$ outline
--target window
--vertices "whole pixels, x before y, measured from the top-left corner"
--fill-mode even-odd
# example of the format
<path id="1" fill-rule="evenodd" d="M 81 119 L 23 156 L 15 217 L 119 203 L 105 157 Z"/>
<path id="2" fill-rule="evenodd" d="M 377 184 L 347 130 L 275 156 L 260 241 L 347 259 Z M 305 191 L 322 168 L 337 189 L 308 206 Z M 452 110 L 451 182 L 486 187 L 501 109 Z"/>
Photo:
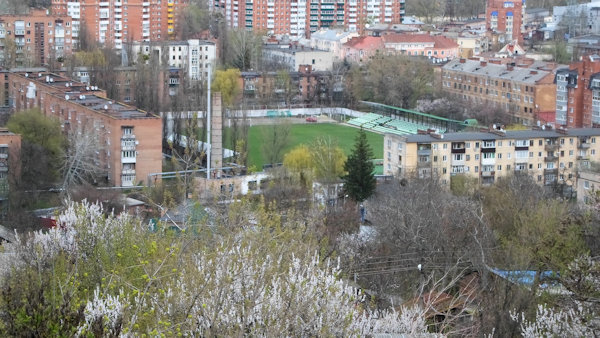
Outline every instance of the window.
<path id="1" fill-rule="evenodd" d="M 443 149 L 447 149 L 448 144 L 446 143 L 443 144 Z"/>
<path id="2" fill-rule="evenodd" d="M 443 161 L 446 162 L 447 160 L 447 156 L 445 155 L 443 155 Z"/>
<path id="3" fill-rule="evenodd" d="M 590 184 L 589 181 L 585 180 L 587 181 L 584 181 L 584 189 L 588 189 L 590 188 Z"/>
<path id="4" fill-rule="evenodd" d="M 479 154 L 475 154 L 475 160 L 479 160 Z"/>
<path id="5" fill-rule="evenodd" d="M 497 171 L 501 171 L 502 169 L 502 165 L 497 165 Z"/>

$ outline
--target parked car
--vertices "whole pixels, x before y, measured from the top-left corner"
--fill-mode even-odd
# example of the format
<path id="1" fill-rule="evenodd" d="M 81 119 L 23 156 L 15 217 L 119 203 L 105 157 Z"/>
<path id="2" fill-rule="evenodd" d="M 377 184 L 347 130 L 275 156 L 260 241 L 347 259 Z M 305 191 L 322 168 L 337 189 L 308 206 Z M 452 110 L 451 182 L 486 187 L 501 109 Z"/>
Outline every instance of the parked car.
<path id="1" fill-rule="evenodd" d="M 312 123 L 317 122 L 317 117 L 313 116 L 310 116 L 306 118 L 306 122 L 310 122 Z"/>

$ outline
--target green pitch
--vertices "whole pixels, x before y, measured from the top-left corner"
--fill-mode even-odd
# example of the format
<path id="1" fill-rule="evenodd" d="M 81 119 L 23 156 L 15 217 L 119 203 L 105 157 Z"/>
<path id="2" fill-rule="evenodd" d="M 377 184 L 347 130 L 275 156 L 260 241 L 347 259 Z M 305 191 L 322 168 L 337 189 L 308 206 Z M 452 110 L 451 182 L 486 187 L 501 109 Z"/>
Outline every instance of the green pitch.
<path id="1" fill-rule="evenodd" d="M 304 144 L 309 145 L 317 136 L 329 136 L 337 141 L 338 144 L 348 156 L 354 146 L 355 138 L 359 129 L 332 123 L 316 123 L 314 124 L 290 124 L 291 132 L 289 145 L 285 148 L 284 153 L 300 144 Z M 262 140 L 264 133 L 262 130 L 271 126 L 252 126 L 249 130 L 249 146 L 248 163 L 249 167 L 253 166 L 260 171 L 264 162 L 262 152 Z M 368 141 L 373 151 L 375 158 L 379 159 L 383 158 L 383 135 L 370 132 L 366 132 Z M 227 148 L 231 149 L 230 140 L 228 136 L 228 129 L 224 129 L 224 142 Z"/>

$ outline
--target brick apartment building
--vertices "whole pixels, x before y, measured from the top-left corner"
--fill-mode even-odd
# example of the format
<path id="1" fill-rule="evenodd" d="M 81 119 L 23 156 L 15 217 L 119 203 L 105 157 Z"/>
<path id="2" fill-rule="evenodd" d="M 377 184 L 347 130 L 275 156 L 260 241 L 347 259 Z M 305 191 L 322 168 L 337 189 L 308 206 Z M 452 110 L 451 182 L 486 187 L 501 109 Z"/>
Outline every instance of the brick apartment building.
<path id="1" fill-rule="evenodd" d="M 556 115 L 555 120 L 557 125 L 579 128 L 584 127 L 600 126 L 600 56 L 596 55 L 584 56 L 581 61 L 572 63 L 566 68 L 558 70 L 556 76 Z"/>
<path id="2" fill-rule="evenodd" d="M 3 87 L 8 87 L 9 100 L 15 112 L 36 107 L 44 114 L 58 119 L 65 133 L 71 132 L 92 133 L 98 136 L 97 164 L 102 171 L 99 183 L 117 186 L 130 186 L 146 182 L 149 173 L 162 172 L 162 119 L 156 116 L 127 105 L 106 98 L 105 92 L 94 87 L 54 74 L 46 72 L 33 73 L 29 72 L 5 72 Z"/>
<path id="3" fill-rule="evenodd" d="M 159 0 L 133 0 L 81 1 L 53 0 L 51 9 L 54 14 L 69 15 L 73 18 L 74 38 L 79 38 L 80 27 L 84 25 L 89 37 L 105 45 L 111 46 L 117 49 L 122 49 L 123 43 L 133 41 L 158 41 L 165 40 L 174 35 L 176 31 L 178 13 L 187 5 L 188 0 L 167 0 L 163 2 Z"/>
<path id="4" fill-rule="evenodd" d="M 523 39 L 522 33 L 523 27 L 523 21 L 525 5 L 525 1 L 523 0 L 508 1 L 502 0 L 488 0 L 486 8 L 486 30 L 493 35 L 492 38 L 496 43 L 504 44 L 516 40 L 522 45 Z"/>
<path id="5" fill-rule="evenodd" d="M 20 175 L 21 164 L 20 163 L 21 136 L 8 131 L 8 130 L 0 127 L 0 215 L 3 215 L 8 205 L 8 200 L 10 187 Z"/>
<path id="6" fill-rule="evenodd" d="M 242 72 L 239 80 L 243 95 L 249 105 L 263 106 L 270 104 L 279 103 L 283 106 L 290 104 L 314 104 L 320 102 L 341 102 L 344 94 L 344 79 L 340 76 L 334 76 L 330 72 L 314 71 L 310 65 L 301 65 L 298 71 L 293 72 L 289 72 L 289 83 L 283 83 L 282 78 L 279 73 L 273 72 L 264 73 L 254 72 Z"/>
<path id="7" fill-rule="evenodd" d="M 470 132 L 400 136 L 386 133 L 384 140 L 384 174 L 399 177 L 409 177 L 414 174 L 420 177 L 438 177 L 445 186 L 451 185 L 452 176 L 461 175 L 475 179 L 482 184 L 492 184 L 500 178 L 515 174 L 528 174 L 541 185 L 564 184 L 575 187 L 577 177 L 576 172 L 578 168 L 590 166 L 590 162 L 600 161 L 600 129 L 574 129 L 502 131 L 493 129 L 489 132 Z"/>
<path id="8" fill-rule="evenodd" d="M 72 52 L 72 19 L 65 14 L 50 14 L 46 9 L 30 9 L 29 14 L 17 15 L 0 15 L 0 64 L 6 67 L 17 66 L 24 66 L 45 65 L 52 61 L 69 54 Z M 7 47 L 9 40 L 13 40 L 16 45 L 16 55 L 7 55 L 11 52 Z"/>
<path id="9" fill-rule="evenodd" d="M 515 62 L 502 64 L 500 59 L 491 59 L 487 61 L 477 61 L 469 59 L 455 59 L 442 67 L 441 78 L 442 89 L 447 92 L 461 97 L 472 102 L 481 103 L 487 102 L 503 109 L 512 115 L 515 122 L 533 125 L 536 121 L 536 114 L 540 112 L 554 111 L 556 100 L 556 88 L 553 71 L 556 65 L 552 63 L 520 63 L 515 66 Z M 526 60 L 516 60 L 520 62 Z"/>
<path id="10" fill-rule="evenodd" d="M 321 0 L 317 1 L 295 0 L 285 1 L 263 0 L 248 1 L 226 0 L 211 0 L 208 5 L 213 9 L 222 11 L 229 26 L 267 32 L 269 34 L 284 34 L 293 37 L 310 37 L 311 33 L 323 28 L 337 26 L 342 26 L 351 31 L 362 32 L 368 23 L 387 23 L 400 24 L 405 13 L 404 0 L 359 0 L 351 1 L 347 0 L 325 1 Z"/>

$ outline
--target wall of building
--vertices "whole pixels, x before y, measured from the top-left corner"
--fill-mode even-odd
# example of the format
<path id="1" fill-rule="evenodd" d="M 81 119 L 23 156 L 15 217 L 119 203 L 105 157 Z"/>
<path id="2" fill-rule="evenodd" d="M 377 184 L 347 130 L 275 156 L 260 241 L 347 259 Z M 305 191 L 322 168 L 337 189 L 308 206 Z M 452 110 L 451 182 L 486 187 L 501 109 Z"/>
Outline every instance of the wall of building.
<path id="1" fill-rule="evenodd" d="M 577 178 L 577 169 L 589 166 L 591 162 L 600 161 L 600 130 L 584 129 L 575 129 L 563 135 L 553 131 L 517 131 L 518 137 L 507 136 L 503 137 L 493 133 L 476 133 L 454 134 L 450 141 L 443 138 L 435 138 L 427 135 L 421 136 L 422 141 L 411 141 L 412 136 L 406 137 L 389 134 L 384 137 L 384 174 L 399 177 L 438 177 L 444 185 L 449 186 L 453 175 L 463 175 L 475 179 L 482 184 L 491 184 L 499 178 L 519 173 L 529 174 L 537 182 L 544 185 L 563 184 L 575 186 Z M 464 139 L 460 139 L 461 135 L 467 135 Z M 491 146 L 485 143 L 491 141 Z M 483 155 L 487 153 L 494 155 Z"/>

